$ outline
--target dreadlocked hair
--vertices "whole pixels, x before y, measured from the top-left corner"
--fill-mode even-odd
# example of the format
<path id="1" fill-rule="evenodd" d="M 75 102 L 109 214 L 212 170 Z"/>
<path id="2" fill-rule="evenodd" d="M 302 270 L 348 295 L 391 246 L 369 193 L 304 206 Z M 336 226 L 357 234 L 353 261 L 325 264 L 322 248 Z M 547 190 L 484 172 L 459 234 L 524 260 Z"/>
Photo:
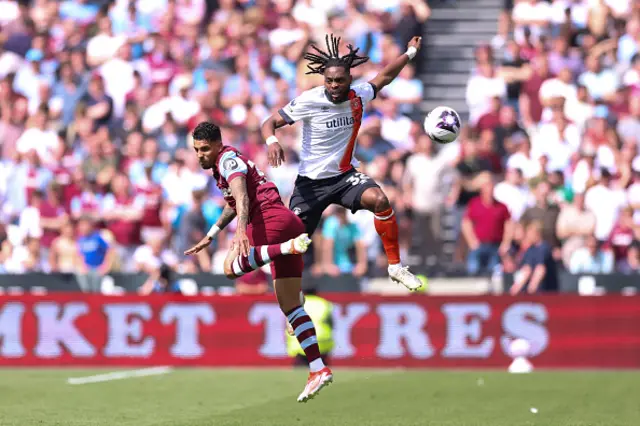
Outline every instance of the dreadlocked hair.
<path id="1" fill-rule="evenodd" d="M 325 69 L 336 66 L 343 67 L 348 71 L 352 68 L 356 67 L 368 61 L 369 57 L 356 55 L 360 48 L 355 48 L 350 44 L 347 45 L 349 53 L 340 57 L 339 53 L 340 37 L 336 38 L 333 34 L 329 35 L 327 34 L 325 38 L 328 52 L 324 52 L 312 44 L 311 46 L 317 53 L 306 52 L 303 58 L 311 62 L 307 66 L 310 70 L 305 74 L 324 74 Z"/>

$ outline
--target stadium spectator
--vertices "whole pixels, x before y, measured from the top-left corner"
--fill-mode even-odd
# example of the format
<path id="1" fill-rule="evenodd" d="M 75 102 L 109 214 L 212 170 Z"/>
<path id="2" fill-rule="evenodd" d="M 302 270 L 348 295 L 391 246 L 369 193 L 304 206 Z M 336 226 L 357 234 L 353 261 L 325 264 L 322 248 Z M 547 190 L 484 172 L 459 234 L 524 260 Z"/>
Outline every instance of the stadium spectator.
<path id="1" fill-rule="evenodd" d="M 49 253 L 48 263 L 51 272 L 72 273 L 75 271 L 78 264 L 78 250 L 75 238 L 74 225 L 68 218 L 62 225 L 60 231 L 60 235 L 53 240 Z"/>
<path id="2" fill-rule="evenodd" d="M 513 235 L 513 223 L 507 207 L 494 199 L 494 185 L 493 178 L 485 173 L 481 177 L 480 194 L 470 200 L 462 224 L 462 232 L 470 250 L 467 261 L 467 272 L 472 275 L 487 272 L 492 273 L 500 261 L 500 256 L 506 254 L 511 246 Z"/>
<path id="3" fill-rule="evenodd" d="M 115 248 L 121 261 L 124 271 L 130 271 L 134 268 L 132 262 L 134 252 L 141 242 L 141 221 L 143 217 L 144 209 L 144 197 L 134 195 L 127 175 L 119 174 L 114 177 L 111 187 L 113 192 L 106 195 L 102 202 L 102 216 L 106 223 L 107 228 L 113 235 L 117 245 Z"/>
<path id="4" fill-rule="evenodd" d="M 561 256 L 564 266 L 568 268 L 570 263 L 571 257 L 576 250 L 585 246 L 586 238 L 594 234 L 596 225 L 596 218 L 593 213 L 585 208 L 585 197 L 583 193 L 576 193 L 572 204 L 562 207 L 556 223 L 556 234 L 562 244 L 562 251 Z"/>
<path id="5" fill-rule="evenodd" d="M 588 209 L 594 212 L 596 219 L 595 237 L 600 241 L 606 241 L 618 219 L 619 213 L 626 203 L 626 195 L 624 191 L 613 186 L 612 179 L 612 174 L 609 169 L 603 168 L 600 172 L 600 179 L 595 185 L 588 189 L 585 195 L 585 204 Z"/>
<path id="6" fill-rule="evenodd" d="M 527 207 L 529 200 L 529 190 L 525 185 L 522 170 L 515 168 L 507 168 L 505 175 L 505 180 L 496 184 L 494 191 L 494 196 L 495 200 L 505 205 L 509 210 L 510 215 L 513 221 L 518 222 Z"/>
<path id="7" fill-rule="evenodd" d="M 609 250 L 604 249 L 602 242 L 597 240 L 595 236 L 589 236 L 586 240 L 586 246 L 578 249 L 572 254 L 569 267 L 569 272 L 576 274 L 584 273 L 595 274 L 605 274 L 613 272 L 614 268 L 614 258 L 613 253 Z"/>
<path id="8" fill-rule="evenodd" d="M 496 75 L 495 66 L 491 63 L 482 63 L 478 65 L 479 73 L 470 79 L 466 90 L 466 100 L 470 113 L 470 124 L 474 125 L 482 115 L 490 109 L 491 100 L 496 97 L 504 98 L 507 93 L 507 88 L 504 79 Z"/>
<path id="9" fill-rule="evenodd" d="M 422 134 L 418 139 L 415 152 L 408 158 L 403 180 L 405 199 L 412 209 L 412 225 L 410 249 L 410 254 L 420 260 L 416 264 L 422 267 L 429 265 L 433 266 L 437 260 L 440 237 L 442 204 L 444 196 L 442 192 L 442 176 L 447 166 L 443 158 L 434 153 L 434 144 L 428 136 Z"/>
<path id="10" fill-rule="evenodd" d="M 343 273 L 351 273 L 357 277 L 363 276 L 367 271 L 367 261 L 366 248 L 363 243 L 361 233 L 358 227 L 354 223 L 348 222 L 346 209 L 340 207 L 336 207 L 333 214 L 325 220 L 322 228 L 323 246 L 323 252 L 322 257 L 324 264 L 325 272 L 332 276 L 337 276 Z M 355 263 L 352 258 L 351 252 L 355 252 Z"/>
<path id="11" fill-rule="evenodd" d="M 76 267 L 76 277 L 82 290 L 86 292 L 97 292 L 100 290 L 102 277 L 112 270 L 115 264 L 117 254 L 110 242 L 106 240 L 99 230 L 95 228 L 93 219 L 89 217 L 81 217 L 77 225 L 77 245 L 79 254 L 78 259 L 79 261 Z"/>
<path id="12" fill-rule="evenodd" d="M 640 244 L 638 241 L 634 241 L 629 248 L 626 259 L 625 259 L 618 263 L 617 267 L 617 271 L 624 274 L 629 275 L 636 274 L 640 273 Z"/>
<path id="13" fill-rule="evenodd" d="M 558 285 L 557 266 L 553 256 L 551 246 L 543 240 L 543 223 L 539 221 L 530 222 L 526 228 L 522 246 L 526 247 L 517 271 L 514 275 L 514 282 L 510 290 L 510 295 L 516 295 L 525 290 L 529 294 L 534 294 L 540 292 L 558 291 Z"/>
<path id="14" fill-rule="evenodd" d="M 536 185 L 534 189 L 535 204 L 525 211 L 520 219 L 520 224 L 519 228 L 516 232 L 517 238 L 522 237 L 531 223 L 540 221 L 542 224 L 542 233 L 544 241 L 549 245 L 553 251 L 555 260 L 560 260 L 560 243 L 556 231 L 556 225 L 560 210 L 558 206 L 550 203 L 550 186 L 548 180 L 541 180 Z"/>
<path id="15" fill-rule="evenodd" d="M 164 265 L 166 265 L 174 269 L 178 266 L 178 259 L 176 255 L 173 251 L 168 249 L 165 245 L 165 240 L 163 236 L 151 235 L 144 244 L 138 247 L 133 254 L 134 267 L 133 268 L 134 272 L 143 272 L 151 275 L 156 272 Z"/>
<path id="16" fill-rule="evenodd" d="M 617 265 L 627 258 L 628 250 L 638 234 L 638 227 L 634 225 L 633 218 L 633 211 L 630 207 L 626 207 L 621 210 L 619 219 L 613 229 L 605 246 L 613 252 L 615 264 Z"/>

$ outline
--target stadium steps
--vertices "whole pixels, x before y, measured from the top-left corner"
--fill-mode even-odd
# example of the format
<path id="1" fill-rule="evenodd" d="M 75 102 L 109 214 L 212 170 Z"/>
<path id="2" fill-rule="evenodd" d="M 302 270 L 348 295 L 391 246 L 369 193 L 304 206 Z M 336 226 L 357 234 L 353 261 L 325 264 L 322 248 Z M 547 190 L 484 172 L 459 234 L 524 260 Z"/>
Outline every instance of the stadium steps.
<path id="1" fill-rule="evenodd" d="M 450 2 L 431 2 L 432 14 L 425 26 L 423 40 L 425 52 L 421 75 L 420 76 L 424 84 L 424 101 L 421 105 L 421 113 L 426 114 L 436 105 L 448 105 L 457 110 L 463 120 L 468 119 L 468 109 L 464 100 L 466 87 L 474 61 L 474 49 L 478 44 L 490 41 L 497 31 L 497 24 L 502 5 L 502 0 L 458 0 Z"/>
<path id="2" fill-rule="evenodd" d="M 474 48 L 480 44 L 490 42 L 497 31 L 498 20 L 504 0 L 457 0 L 443 3 L 437 0 L 429 3 L 433 13 L 425 25 L 423 37 L 424 54 L 420 77 L 424 85 L 424 98 L 420 105 L 420 111 L 423 116 L 437 106 L 444 105 L 454 108 L 460 115 L 464 124 L 468 118 L 468 108 L 465 101 L 466 85 L 474 64 Z M 453 231 L 455 218 L 452 211 L 447 209 L 444 213 L 440 235 L 442 244 L 438 265 L 440 270 L 451 271 L 462 266 L 454 262 L 454 254 L 457 244 Z M 444 186 L 450 186 L 445 181 Z"/>

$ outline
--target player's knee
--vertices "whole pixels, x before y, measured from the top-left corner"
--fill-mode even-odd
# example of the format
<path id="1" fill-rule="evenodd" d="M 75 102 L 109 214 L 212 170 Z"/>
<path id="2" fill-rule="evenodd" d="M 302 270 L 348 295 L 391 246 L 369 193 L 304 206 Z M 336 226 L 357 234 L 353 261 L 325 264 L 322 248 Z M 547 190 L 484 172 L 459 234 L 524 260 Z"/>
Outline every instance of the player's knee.
<path id="1" fill-rule="evenodd" d="M 391 208 L 391 205 L 389 200 L 385 194 L 380 190 L 375 194 L 374 205 L 374 212 L 377 213 L 383 212 Z"/>

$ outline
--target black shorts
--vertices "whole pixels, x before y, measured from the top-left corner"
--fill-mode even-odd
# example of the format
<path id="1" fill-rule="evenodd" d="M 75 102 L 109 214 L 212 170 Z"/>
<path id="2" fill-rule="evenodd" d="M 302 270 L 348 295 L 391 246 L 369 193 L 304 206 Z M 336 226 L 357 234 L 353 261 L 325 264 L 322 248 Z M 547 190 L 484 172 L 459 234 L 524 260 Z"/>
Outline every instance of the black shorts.
<path id="1" fill-rule="evenodd" d="M 362 209 L 360 201 L 364 191 L 369 188 L 379 188 L 378 184 L 368 176 L 353 169 L 339 176 L 323 179 L 312 179 L 301 176 L 297 177 L 290 201 L 290 209 L 303 221 L 307 234 L 312 235 L 317 227 L 323 213 L 330 204 L 338 204 L 355 212 Z"/>

